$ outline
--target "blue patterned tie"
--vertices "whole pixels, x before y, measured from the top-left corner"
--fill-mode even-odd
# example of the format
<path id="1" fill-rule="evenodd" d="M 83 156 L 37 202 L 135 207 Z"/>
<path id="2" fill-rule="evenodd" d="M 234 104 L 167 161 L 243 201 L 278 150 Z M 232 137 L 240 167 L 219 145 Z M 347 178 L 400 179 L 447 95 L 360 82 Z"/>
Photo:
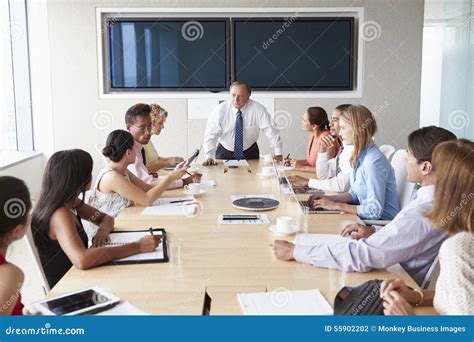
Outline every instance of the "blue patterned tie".
<path id="1" fill-rule="evenodd" d="M 237 113 L 236 117 L 235 132 L 234 153 L 234 158 L 238 160 L 244 159 L 243 158 L 243 123 L 242 114 L 240 110 L 238 110 Z"/>

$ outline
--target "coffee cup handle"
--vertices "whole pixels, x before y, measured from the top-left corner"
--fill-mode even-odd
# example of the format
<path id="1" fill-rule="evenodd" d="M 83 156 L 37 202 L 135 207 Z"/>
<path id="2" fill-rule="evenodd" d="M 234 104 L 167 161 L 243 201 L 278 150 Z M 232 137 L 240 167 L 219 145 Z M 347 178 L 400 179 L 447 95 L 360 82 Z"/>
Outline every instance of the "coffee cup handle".
<path id="1" fill-rule="evenodd" d="M 187 192 L 189 189 L 189 185 L 185 185 L 184 188 Z"/>

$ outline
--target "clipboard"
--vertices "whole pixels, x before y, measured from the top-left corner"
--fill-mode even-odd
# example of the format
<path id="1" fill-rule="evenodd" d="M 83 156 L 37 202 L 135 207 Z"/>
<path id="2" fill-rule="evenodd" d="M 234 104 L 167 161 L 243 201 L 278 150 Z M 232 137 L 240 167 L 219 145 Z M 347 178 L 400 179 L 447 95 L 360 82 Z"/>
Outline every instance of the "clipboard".
<path id="1" fill-rule="evenodd" d="M 167 235 L 164 228 L 152 228 L 153 232 L 162 237 L 162 239 L 158 249 L 153 252 L 140 253 L 123 258 L 111 261 L 108 265 L 140 264 L 147 263 L 162 263 L 169 262 L 169 255 L 167 243 Z M 148 230 L 112 232 L 109 236 L 112 241 L 117 241 L 105 245 L 105 247 L 111 247 L 125 244 L 135 242 L 142 237 L 150 234 L 149 228 Z"/>

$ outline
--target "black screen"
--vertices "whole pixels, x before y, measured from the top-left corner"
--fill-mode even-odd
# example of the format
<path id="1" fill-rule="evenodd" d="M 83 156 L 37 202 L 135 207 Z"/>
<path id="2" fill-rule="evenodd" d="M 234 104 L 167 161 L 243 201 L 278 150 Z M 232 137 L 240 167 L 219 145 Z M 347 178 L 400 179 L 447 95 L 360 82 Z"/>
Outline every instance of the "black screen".
<path id="1" fill-rule="evenodd" d="M 151 88 L 156 89 L 189 89 L 198 88 L 206 90 L 222 90 L 227 88 L 230 78 L 226 61 L 228 53 L 228 19 L 200 19 L 196 21 L 183 19 L 171 20 L 144 20 L 134 19 L 116 21 L 110 20 L 107 24 L 109 32 L 109 55 L 110 85 L 111 89 Z"/>
<path id="2" fill-rule="evenodd" d="M 295 18 L 253 19 L 235 19 L 233 23 L 233 36 L 235 41 L 234 56 L 234 69 L 235 79 L 247 81 L 253 89 L 273 90 L 349 90 L 353 88 L 353 34 L 354 18 L 310 18 L 299 19 Z"/>
<path id="3" fill-rule="evenodd" d="M 94 306 L 99 303 L 103 303 L 109 299 L 93 290 L 87 290 L 82 292 L 81 292 L 47 302 L 45 304 L 49 309 L 51 311 L 57 315 L 62 315 L 77 311 L 86 308 Z"/>

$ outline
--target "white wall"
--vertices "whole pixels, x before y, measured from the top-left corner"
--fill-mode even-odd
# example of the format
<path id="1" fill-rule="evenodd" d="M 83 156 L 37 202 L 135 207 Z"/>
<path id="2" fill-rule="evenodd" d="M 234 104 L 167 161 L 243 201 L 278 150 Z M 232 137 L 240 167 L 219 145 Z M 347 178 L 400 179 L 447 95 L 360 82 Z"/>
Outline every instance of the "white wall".
<path id="1" fill-rule="evenodd" d="M 48 73 L 50 77 L 34 85 L 33 91 L 50 86 L 51 106 L 38 104 L 33 110 L 50 124 L 43 125 L 49 132 L 46 139 L 57 150 L 72 148 L 82 148 L 92 153 L 96 164 L 100 166 L 100 156 L 95 147 L 104 143 L 109 130 L 123 127 L 123 116 L 128 107 L 141 100 L 136 98 L 124 99 L 99 99 L 95 8 L 136 6 L 145 7 L 192 7 L 255 7 L 255 1 L 174 1 L 78 0 L 72 1 L 52 0 L 47 2 L 47 38 L 43 47 L 50 60 L 50 69 L 40 71 Z M 276 111 L 288 111 L 291 116 L 289 124 L 282 132 L 285 150 L 303 158 L 307 138 L 300 130 L 300 117 L 307 107 L 317 105 L 324 107 L 329 113 L 335 105 L 346 102 L 365 104 L 376 113 L 380 129 L 377 140 L 380 144 L 389 143 L 399 147 L 404 147 L 408 133 L 419 125 L 421 61 L 423 19 L 423 0 L 401 0 L 396 3 L 376 0 L 310 0 L 292 1 L 270 0 L 265 2 L 265 7 L 292 7 L 299 6 L 310 7 L 359 6 L 364 7 L 365 21 L 375 21 L 380 28 L 378 38 L 365 42 L 363 66 L 364 72 L 364 85 L 361 98 L 355 99 L 328 98 L 306 99 L 275 98 L 274 107 Z M 170 99 L 159 99 L 160 104 L 169 110 L 170 115 L 166 129 L 161 136 L 153 139 L 162 155 L 185 155 L 201 143 L 206 120 L 187 120 L 187 99 Z M 262 150 L 266 151 L 268 145 L 265 140 L 262 144 Z M 256 7 L 256 11 L 263 12 L 265 8 Z M 45 22 L 41 28 L 45 31 Z"/>

